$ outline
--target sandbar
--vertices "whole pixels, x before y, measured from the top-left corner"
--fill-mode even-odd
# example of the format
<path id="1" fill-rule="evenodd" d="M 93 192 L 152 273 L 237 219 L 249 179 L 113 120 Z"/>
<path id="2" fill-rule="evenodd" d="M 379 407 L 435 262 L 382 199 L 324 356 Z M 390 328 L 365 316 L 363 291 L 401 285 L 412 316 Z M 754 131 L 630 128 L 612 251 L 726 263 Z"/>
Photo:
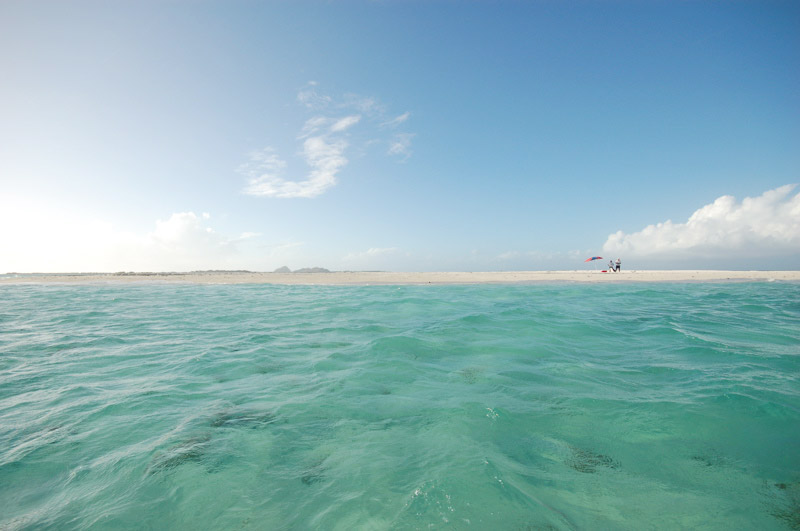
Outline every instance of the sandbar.
<path id="1" fill-rule="evenodd" d="M 47 274 L 10 274 L 0 276 L 0 284 L 39 283 L 143 283 L 250 284 L 305 285 L 398 285 L 493 284 L 570 282 L 574 283 L 671 282 L 800 281 L 800 271 L 734 271 L 712 270 L 631 270 L 618 273 L 607 273 L 591 270 L 575 270 L 571 271 L 516 271 L 494 272 L 397 272 L 343 271 L 312 273 L 281 273 L 234 271 L 142 273 L 79 273 Z"/>

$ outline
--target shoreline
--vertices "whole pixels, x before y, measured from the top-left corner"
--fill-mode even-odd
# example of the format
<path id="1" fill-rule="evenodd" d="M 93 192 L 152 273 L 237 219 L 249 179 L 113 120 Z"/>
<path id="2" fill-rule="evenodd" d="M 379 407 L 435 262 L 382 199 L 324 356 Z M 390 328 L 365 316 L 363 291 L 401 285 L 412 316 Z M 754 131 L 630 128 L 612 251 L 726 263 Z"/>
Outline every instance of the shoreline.
<path id="1" fill-rule="evenodd" d="M 800 271 L 736 271 L 714 270 L 633 270 L 616 273 L 603 273 L 599 271 L 574 271 L 452 272 L 335 272 L 313 273 L 265 273 L 237 271 L 139 273 L 70 273 L 48 274 L 14 274 L 0 275 L 0 284 L 37 284 L 64 283 L 68 284 L 111 283 L 127 284 L 134 283 L 253 284 L 300 285 L 406 285 L 487 284 L 522 284 L 559 282 L 586 283 L 621 283 L 674 282 L 680 283 L 740 281 L 800 281 Z"/>

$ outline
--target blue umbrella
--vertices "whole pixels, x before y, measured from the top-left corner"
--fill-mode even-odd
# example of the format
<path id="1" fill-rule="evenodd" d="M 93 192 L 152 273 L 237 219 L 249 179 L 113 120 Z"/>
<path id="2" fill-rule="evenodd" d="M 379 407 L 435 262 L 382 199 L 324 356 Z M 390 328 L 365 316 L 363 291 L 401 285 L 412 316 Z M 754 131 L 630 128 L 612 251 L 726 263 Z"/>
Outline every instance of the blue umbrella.
<path id="1" fill-rule="evenodd" d="M 593 256 L 591 257 L 586 259 L 585 262 L 593 262 L 593 265 L 595 265 L 595 271 L 596 269 L 596 264 L 594 264 L 594 261 L 603 259 L 603 257 L 599 256 Z"/>

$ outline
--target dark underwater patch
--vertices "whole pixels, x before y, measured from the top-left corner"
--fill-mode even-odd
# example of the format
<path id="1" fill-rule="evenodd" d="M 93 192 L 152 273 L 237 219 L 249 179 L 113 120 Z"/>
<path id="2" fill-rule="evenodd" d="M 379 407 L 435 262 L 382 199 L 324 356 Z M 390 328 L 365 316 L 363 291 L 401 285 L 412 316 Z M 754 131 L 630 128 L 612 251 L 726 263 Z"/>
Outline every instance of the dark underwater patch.
<path id="1" fill-rule="evenodd" d="M 211 419 L 209 425 L 214 428 L 232 428 L 255 429 L 261 429 L 276 421 L 276 416 L 269 412 L 259 411 L 224 411 L 214 415 Z"/>
<path id="2" fill-rule="evenodd" d="M 324 480 L 326 468 L 324 466 L 324 459 L 315 463 L 307 469 L 305 471 L 301 477 L 301 481 L 303 484 L 311 486 Z"/>
<path id="3" fill-rule="evenodd" d="M 187 463 L 202 461 L 203 457 L 207 450 L 211 437 L 208 435 L 200 435 L 186 439 L 164 451 L 156 452 L 151 460 L 147 470 L 148 474 L 157 472 L 170 470 Z"/>
<path id="4" fill-rule="evenodd" d="M 483 369 L 472 367 L 468 367 L 460 370 L 458 373 L 466 384 L 475 384 L 482 373 Z"/>
<path id="5" fill-rule="evenodd" d="M 775 483 L 765 483 L 765 503 L 768 513 L 775 518 L 781 521 L 791 529 L 795 529 L 800 530 L 800 483 L 796 482 L 775 482 Z"/>
<path id="6" fill-rule="evenodd" d="M 730 464 L 730 460 L 716 450 L 706 451 L 697 453 L 691 456 L 692 461 L 699 465 L 709 468 L 720 468 Z"/>
<path id="7" fill-rule="evenodd" d="M 570 446 L 572 455 L 567 459 L 566 464 L 575 470 L 582 473 L 596 473 L 599 468 L 617 469 L 621 465 L 618 461 L 607 455 L 594 452 L 586 449 Z"/>

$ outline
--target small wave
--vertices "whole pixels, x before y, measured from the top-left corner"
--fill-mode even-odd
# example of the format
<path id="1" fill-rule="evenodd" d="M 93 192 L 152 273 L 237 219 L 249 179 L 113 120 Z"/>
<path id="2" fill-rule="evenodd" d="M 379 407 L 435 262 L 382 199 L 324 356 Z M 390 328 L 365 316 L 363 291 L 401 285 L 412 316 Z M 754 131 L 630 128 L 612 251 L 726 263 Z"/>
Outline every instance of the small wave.
<path id="1" fill-rule="evenodd" d="M 0 334 L 0 528 L 146 527 L 239 528 L 267 523 L 276 528 L 605 528 L 692 527 L 717 514 L 720 527 L 761 529 L 789 525 L 797 467 L 786 448 L 800 422 L 796 381 L 800 284 L 739 284 L 556 286 L 314 287 L 159 285 L 3 286 Z"/>

